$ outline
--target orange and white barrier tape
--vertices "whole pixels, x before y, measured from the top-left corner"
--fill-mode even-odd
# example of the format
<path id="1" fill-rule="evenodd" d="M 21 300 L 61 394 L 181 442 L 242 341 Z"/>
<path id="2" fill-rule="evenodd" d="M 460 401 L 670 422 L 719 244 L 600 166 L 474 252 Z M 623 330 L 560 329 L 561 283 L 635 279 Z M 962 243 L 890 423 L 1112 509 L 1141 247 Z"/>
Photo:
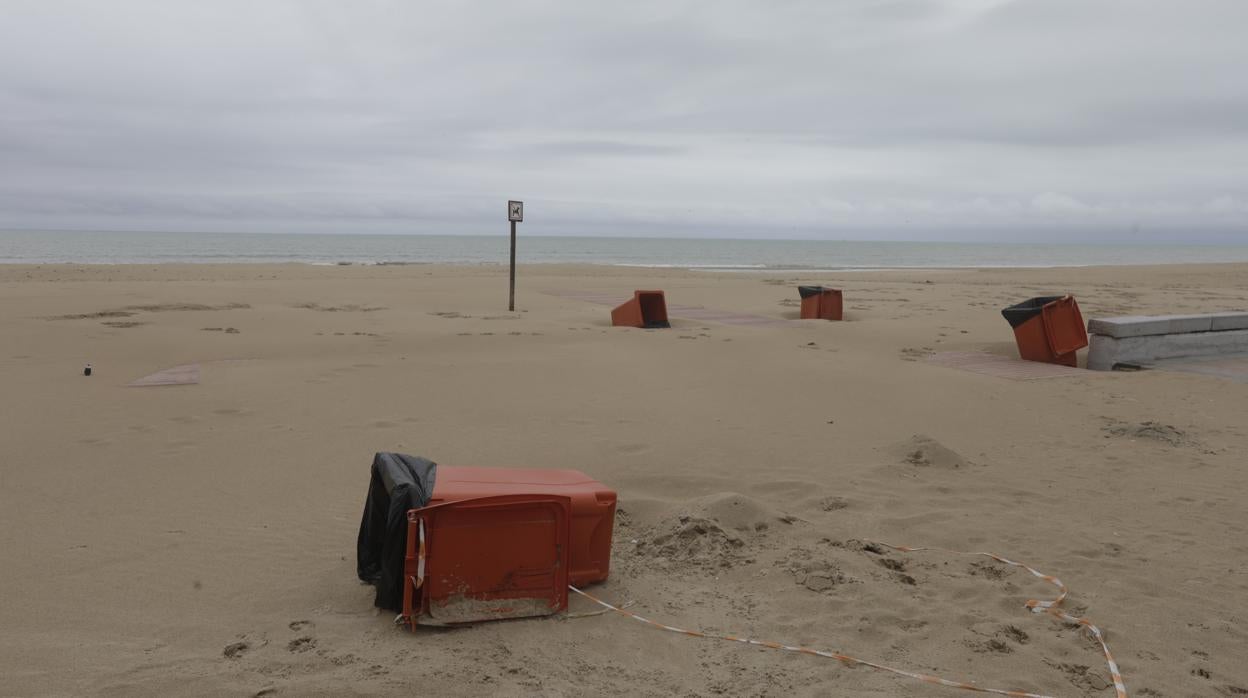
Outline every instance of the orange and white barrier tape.
<path id="1" fill-rule="evenodd" d="M 1085 618 L 1078 617 L 1064 611 L 1061 607 L 1069 592 L 1064 583 L 1056 577 L 1042 573 L 1027 565 L 1007 559 L 992 553 L 984 552 L 967 552 L 931 547 L 917 547 L 898 546 L 876 541 L 876 544 L 902 552 L 936 551 L 951 554 L 973 556 L 985 556 L 1007 565 L 1021 568 L 1058 588 L 1060 592 L 1056 599 L 1046 600 L 1029 599 L 1024 606 L 1036 613 L 1047 613 L 1065 621 L 1076 624 L 1087 630 L 1100 645 L 1116 691 L 1116 698 L 1128 698 L 1127 690 L 1119 668 L 1111 653 L 1102 630 Z"/>
<path id="2" fill-rule="evenodd" d="M 840 653 L 747 638 L 679 628 L 654 621 L 610 604 L 574 586 L 568 585 L 571 590 L 615 613 L 659 629 L 694 637 L 722 640 L 838 660 L 844 664 L 863 666 L 932 684 L 971 691 L 1020 698 L 1054 698 L 1050 696 L 1024 691 L 982 687 L 972 683 L 951 680 L 927 674 L 912 672 L 861 659 Z M 912 548 L 876 542 L 877 544 L 903 552 L 934 550 L 963 555 L 983 555 L 1008 565 L 1024 568 L 1035 576 L 1055 585 L 1062 591 L 1059 597 L 1051 601 L 1029 600 L 1025 606 L 1035 612 L 1046 612 L 1086 628 L 1100 643 L 1113 679 L 1118 698 L 1127 698 L 1126 688 L 1117 666 L 1110 653 L 1102 632 L 1088 621 L 1065 613 L 1058 607 L 1067 595 L 1067 588 L 1055 577 L 1043 574 L 1028 566 L 988 553 L 970 553 L 932 548 Z"/>
<path id="3" fill-rule="evenodd" d="M 424 518 L 418 520 L 418 559 L 417 576 L 413 581 L 415 588 L 421 588 L 425 577 L 426 557 L 426 539 L 424 523 Z"/>
<path id="4" fill-rule="evenodd" d="M 426 557 L 426 549 L 424 519 L 418 519 L 418 555 L 417 574 L 407 576 L 413 589 L 420 589 L 423 585 L 425 577 Z M 393 621 L 395 625 L 401 625 L 411 623 L 411 618 L 400 612 Z M 408 592 L 405 590 L 405 597 Z M 420 606 L 419 602 L 415 605 Z"/>

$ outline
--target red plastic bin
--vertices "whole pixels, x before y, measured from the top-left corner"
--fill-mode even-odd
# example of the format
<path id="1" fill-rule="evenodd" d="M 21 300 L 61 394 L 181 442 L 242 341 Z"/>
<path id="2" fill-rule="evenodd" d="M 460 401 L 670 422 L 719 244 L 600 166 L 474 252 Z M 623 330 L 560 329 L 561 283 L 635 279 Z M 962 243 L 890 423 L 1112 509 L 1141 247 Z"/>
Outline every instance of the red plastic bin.
<path id="1" fill-rule="evenodd" d="M 843 320 L 843 298 L 841 289 L 834 289 L 821 286 L 798 286 L 799 294 L 801 298 L 800 319 L 818 319 L 838 321 Z"/>
<path id="2" fill-rule="evenodd" d="M 612 322 L 613 326 L 620 326 L 650 328 L 669 328 L 670 324 L 667 312 L 664 292 L 660 290 L 635 290 L 633 298 L 618 306 L 611 311 Z"/>
<path id="3" fill-rule="evenodd" d="M 552 469 L 515 469 L 438 465 L 429 507 L 448 502 L 503 495 L 555 495 L 568 497 L 571 502 L 569 549 L 569 583 L 580 586 L 602 581 L 608 577 L 617 493 L 605 485 L 576 470 Z"/>
<path id="4" fill-rule="evenodd" d="M 522 494 L 487 497 L 447 502 L 409 511 L 406 555 L 404 565 L 402 620 L 414 630 L 417 625 L 450 625 L 483 621 L 548 615 L 567 609 L 571 502 L 569 496 Z"/>
<path id="5" fill-rule="evenodd" d="M 1033 298 L 1002 310 L 1002 314 L 1013 329 L 1021 359 L 1060 364 L 1073 367 L 1077 366 L 1077 351 L 1089 345 L 1088 337 L 1078 304 L 1072 295 Z"/>

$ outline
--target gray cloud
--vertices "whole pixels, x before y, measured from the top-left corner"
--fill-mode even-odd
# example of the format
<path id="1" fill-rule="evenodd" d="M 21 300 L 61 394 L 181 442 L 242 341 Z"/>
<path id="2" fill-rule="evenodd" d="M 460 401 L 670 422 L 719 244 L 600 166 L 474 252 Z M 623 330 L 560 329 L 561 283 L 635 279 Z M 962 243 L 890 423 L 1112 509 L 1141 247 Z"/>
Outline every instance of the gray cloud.
<path id="1" fill-rule="evenodd" d="M 340 2 L 42 2 L 7 4 L 0 39 L 0 227 L 399 232 L 495 232 L 503 199 L 525 198 L 528 232 L 930 239 L 1157 239 L 1248 240 L 1248 46 L 1240 36 L 1248 8 L 1241 0 L 932 0 L 576 3 Z"/>

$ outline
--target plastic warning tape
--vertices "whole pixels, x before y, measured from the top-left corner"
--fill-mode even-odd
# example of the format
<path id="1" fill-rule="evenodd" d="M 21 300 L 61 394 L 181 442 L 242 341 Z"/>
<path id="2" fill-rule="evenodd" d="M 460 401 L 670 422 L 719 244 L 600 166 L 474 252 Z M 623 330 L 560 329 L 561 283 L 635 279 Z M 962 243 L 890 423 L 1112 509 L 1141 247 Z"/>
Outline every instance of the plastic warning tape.
<path id="1" fill-rule="evenodd" d="M 424 523 L 424 518 L 418 520 L 418 541 L 418 560 L 417 577 L 414 581 L 414 585 L 418 588 L 422 586 L 425 577 L 426 557 L 426 539 Z"/>
<path id="2" fill-rule="evenodd" d="M 1010 566 L 1021 568 L 1058 588 L 1060 593 L 1055 599 L 1049 600 L 1029 599 L 1024 606 L 1035 613 L 1047 613 L 1065 621 L 1079 625 L 1087 631 L 1100 645 L 1115 688 L 1117 698 L 1128 698 L 1127 690 L 1119 668 L 1109 648 L 1102 630 L 1085 618 L 1075 616 L 1062 609 L 1061 605 L 1068 596 L 1069 590 L 1061 580 L 1054 576 L 1045 574 L 1025 564 L 1013 561 L 989 552 L 965 552 L 933 547 L 915 547 L 901 546 L 875 541 L 875 544 L 905 553 L 927 551 L 933 551 L 966 556 L 984 556 Z"/>
<path id="3" fill-rule="evenodd" d="M 688 636 L 728 641 L 838 660 L 847 665 L 862 666 L 932 684 L 976 692 L 1022 698 L 1054 698 L 1051 696 L 1024 691 L 983 687 L 972 683 L 947 679 L 932 675 L 907 671 L 840 653 L 742 637 L 685 629 L 660 623 L 608 603 L 570 584 L 571 590 L 615 613 L 656 628 Z M 913 552 L 929 550 L 964 555 L 982 555 L 1012 566 L 1020 567 L 1058 587 L 1062 593 L 1055 599 L 1050 601 L 1030 600 L 1025 605 L 1034 612 L 1046 612 L 1086 628 L 1100 643 L 1113 678 L 1118 698 L 1128 698 L 1125 685 L 1099 628 L 1084 619 L 1067 614 L 1058 607 L 1068 594 L 1067 588 L 1055 577 L 1043 574 L 1030 567 L 990 553 L 970 553 L 933 548 L 912 548 L 877 542 L 875 544 L 903 552 Z"/>
<path id="4" fill-rule="evenodd" d="M 418 522 L 418 557 L 417 574 L 407 576 L 413 589 L 421 589 L 425 580 L 426 556 L 426 541 L 424 519 L 420 518 Z M 410 616 L 399 613 L 393 621 L 395 625 L 411 624 L 414 631 L 414 624 Z M 405 604 L 409 592 L 404 590 Z M 418 600 L 417 606 L 421 605 Z"/>

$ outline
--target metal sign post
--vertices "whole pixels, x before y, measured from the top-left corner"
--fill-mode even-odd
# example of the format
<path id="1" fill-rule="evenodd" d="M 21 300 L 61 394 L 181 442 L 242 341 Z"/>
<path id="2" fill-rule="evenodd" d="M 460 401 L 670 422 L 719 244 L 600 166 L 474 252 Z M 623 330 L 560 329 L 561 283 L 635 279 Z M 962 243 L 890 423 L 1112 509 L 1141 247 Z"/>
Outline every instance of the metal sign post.
<path id="1" fill-rule="evenodd" d="M 515 282 L 516 238 L 516 222 L 523 222 L 523 201 L 508 201 L 508 219 L 510 222 L 510 276 L 509 299 L 509 310 L 514 312 Z"/>

